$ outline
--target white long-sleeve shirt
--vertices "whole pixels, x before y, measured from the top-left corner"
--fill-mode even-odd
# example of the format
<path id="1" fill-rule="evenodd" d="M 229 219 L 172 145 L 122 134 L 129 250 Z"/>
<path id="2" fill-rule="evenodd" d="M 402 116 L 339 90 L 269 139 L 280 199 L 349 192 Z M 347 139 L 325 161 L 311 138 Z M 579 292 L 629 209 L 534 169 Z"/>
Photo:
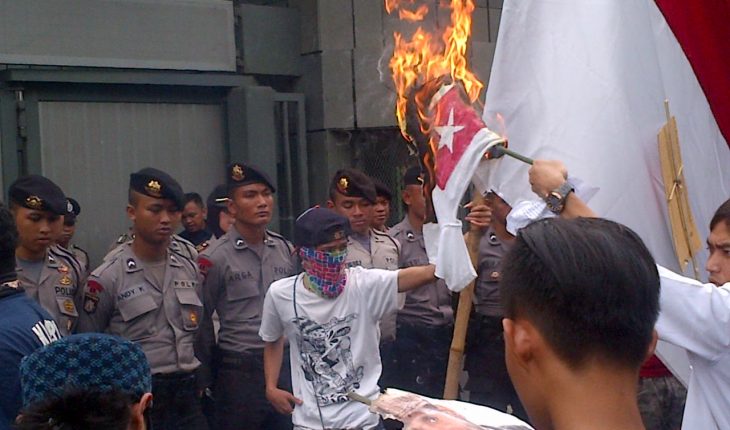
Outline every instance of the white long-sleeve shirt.
<path id="1" fill-rule="evenodd" d="M 730 282 L 718 287 L 712 284 L 703 284 L 693 279 L 684 277 L 659 266 L 659 272 L 661 280 L 660 315 L 656 327 L 660 339 L 686 349 L 692 369 L 683 421 L 682 430 L 723 430 L 730 429 Z"/>

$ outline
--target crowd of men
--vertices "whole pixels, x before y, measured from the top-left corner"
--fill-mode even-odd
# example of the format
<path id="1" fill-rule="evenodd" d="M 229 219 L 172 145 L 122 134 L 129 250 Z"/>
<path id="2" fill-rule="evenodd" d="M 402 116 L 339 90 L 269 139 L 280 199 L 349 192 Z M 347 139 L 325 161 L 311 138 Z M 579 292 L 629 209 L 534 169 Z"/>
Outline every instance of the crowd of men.
<path id="1" fill-rule="evenodd" d="M 132 225 L 96 267 L 72 239 L 82 207 L 48 178 L 34 174 L 17 179 L 8 189 L 8 207 L 1 207 L 0 318 L 1 382 L 6 386 L 0 397 L 0 427 L 64 429 L 91 428 L 101 416 L 134 429 L 398 429 L 398 422 L 383 421 L 347 396 L 352 392 L 373 399 L 382 387 L 395 387 L 431 397 L 442 396 L 454 321 L 454 298 L 429 261 L 423 236 L 426 208 L 423 173 L 417 166 L 405 170 L 399 200 L 385 185 L 353 168 L 340 169 L 332 178 L 327 201 L 300 214 L 291 239 L 270 230 L 276 187 L 264 171 L 246 163 L 231 163 L 225 170 L 226 183 L 215 188 L 205 202 L 197 192 L 185 193 L 173 176 L 149 167 L 130 175 L 126 214 Z M 513 236 L 506 227 L 511 206 L 497 189 L 486 194 L 486 204 L 469 206 L 466 221 L 485 232 L 480 241 L 474 304 L 467 337 L 465 394 L 470 401 L 516 415 L 539 429 L 576 427 L 575 423 L 592 423 L 594 428 L 678 429 L 685 419 L 685 428 L 730 428 L 727 398 L 730 368 L 722 367 L 730 353 L 727 327 L 730 299 L 730 199 L 719 208 L 710 225 L 710 284 L 704 285 L 657 267 L 640 238 L 626 227 L 598 218 L 574 193 L 563 164 L 537 160 L 529 175 L 536 195 L 547 200 L 556 218 L 533 223 Z M 685 411 L 686 389 L 654 354 L 656 322 L 659 337 L 689 350 L 693 369 Z M 403 219 L 389 228 L 391 205 L 401 203 L 406 211 Z"/>

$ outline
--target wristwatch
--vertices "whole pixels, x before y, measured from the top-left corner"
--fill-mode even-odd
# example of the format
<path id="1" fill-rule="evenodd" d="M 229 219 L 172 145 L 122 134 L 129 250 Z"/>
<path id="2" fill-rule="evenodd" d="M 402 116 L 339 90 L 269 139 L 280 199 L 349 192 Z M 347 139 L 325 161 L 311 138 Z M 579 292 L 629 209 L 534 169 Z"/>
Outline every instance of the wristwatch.
<path id="1" fill-rule="evenodd" d="M 565 206 L 565 202 L 569 194 L 574 191 L 574 186 L 569 181 L 565 181 L 560 187 L 553 191 L 549 193 L 544 199 L 546 203 L 549 210 L 557 215 L 559 215 L 563 210 Z"/>

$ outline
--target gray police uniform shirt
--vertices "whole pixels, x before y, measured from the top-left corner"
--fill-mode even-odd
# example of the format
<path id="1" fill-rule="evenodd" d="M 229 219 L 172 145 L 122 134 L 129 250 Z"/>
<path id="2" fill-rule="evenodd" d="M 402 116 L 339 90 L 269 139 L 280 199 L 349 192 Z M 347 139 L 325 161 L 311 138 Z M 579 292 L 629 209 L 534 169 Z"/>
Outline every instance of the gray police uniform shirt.
<path id="1" fill-rule="evenodd" d="M 397 240 L 392 237 L 388 234 L 370 228 L 370 252 L 365 247 L 352 237 L 348 238 L 347 253 L 346 263 L 348 267 L 360 266 L 369 269 L 375 268 L 389 270 L 395 270 L 399 268 L 399 260 L 400 246 Z M 392 341 L 396 338 L 396 324 L 397 312 L 393 312 L 385 315 L 380 321 L 381 343 Z"/>
<path id="2" fill-rule="evenodd" d="M 19 284 L 25 289 L 26 294 L 38 302 L 53 317 L 63 336 L 73 333 L 76 327 L 79 315 L 77 304 L 79 291 L 85 280 L 85 275 L 79 263 L 71 253 L 55 245 L 48 248 L 40 273 L 40 277 L 34 280 L 30 274 L 25 273 L 19 263 L 17 270 Z"/>
<path id="3" fill-rule="evenodd" d="M 206 326 L 214 310 L 218 313 L 220 324 L 218 335 L 218 345 L 221 350 L 238 353 L 261 352 L 265 344 L 258 334 L 261 322 L 264 298 L 271 282 L 296 274 L 296 257 L 293 253 L 294 248 L 282 235 L 266 230 L 263 246 L 257 247 L 250 247 L 236 229 L 232 228 L 229 232 L 210 244 L 201 254 L 197 261 L 204 280 L 204 295 Z M 212 330 L 204 330 L 202 334 L 206 339 L 201 339 L 204 350 L 204 356 L 208 357 L 210 349 L 215 343 Z"/>
<path id="4" fill-rule="evenodd" d="M 503 257 L 510 248 L 498 239 L 494 231 L 490 228 L 484 235 L 481 240 L 479 245 L 478 276 L 475 287 L 474 309 L 479 314 L 494 317 L 503 317 L 502 307 L 500 303 L 499 282 L 501 275 L 501 262 Z"/>
<path id="5" fill-rule="evenodd" d="M 198 273 L 195 264 L 185 257 L 168 250 L 165 262 L 163 284 L 156 281 L 153 271 L 134 255 L 130 244 L 125 244 L 121 251 L 92 272 L 84 290 L 83 303 L 78 328 L 78 332 L 105 332 L 137 342 L 144 351 L 153 374 L 164 374 L 176 372 L 191 372 L 201 365 L 194 353 L 194 342 L 203 311 Z"/>
<path id="6" fill-rule="evenodd" d="M 454 320 L 453 310 L 451 304 L 451 294 L 443 280 L 438 280 L 407 292 L 404 306 L 398 313 L 398 320 L 414 325 L 437 326 L 452 325 Z M 429 265 L 422 232 L 414 229 L 406 216 L 402 221 L 391 228 L 389 232 L 400 244 L 400 253 L 399 260 L 401 268 Z"/>

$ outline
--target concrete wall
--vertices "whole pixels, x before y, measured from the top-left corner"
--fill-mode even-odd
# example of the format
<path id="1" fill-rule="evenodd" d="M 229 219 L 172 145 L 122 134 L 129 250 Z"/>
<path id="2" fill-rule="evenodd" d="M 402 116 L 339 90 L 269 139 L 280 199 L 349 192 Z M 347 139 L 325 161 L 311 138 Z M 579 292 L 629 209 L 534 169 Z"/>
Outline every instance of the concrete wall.
<path id="1" fill-rule="evenodd" d="M 218 0 L 0 0 L 0 63 L 15 64 L 63 66 L 85 66 L 183 70 L 236 71 L 233 23 L 233 6 L 230 1 Z"/>
<path id="2" fill-rule="evenodd" d="M 291 0 L 289 4 L 300 11 L 301 32 L 302 77 L 296 87 L 306 95 L 308 140 L 310 145 L 310 165 L 321 167 L 314 178 L 310 174 L 310 180 L 324 184 L 325 180 L 319 178 L 320 174 L 331 174 L 340 166 L 358 164 L 356 143 L 346 130 L 377 130 L 396 127 L 395 113 L 395 93 L 392 86 L 388 64 L 392 52 L 394 30 L 410 35 L 419 25 L 402 22 L 396 17 L 386 14 L 383 0 Z M 478 77 L 486 83 L 489 77 L 495 46 L 502 5 L 502 0 L 477 0 L 473 20 L 473 31 L 470 51 L 472 66 Z M 428 15 L 426 25 L 443 27 L 450 21 L 448 9 L 439 9 L 439 0 L 427 0 L 434 12 Z M 402 140 L 395 138 L 393 144 L 403 144 Z M 319 188 L 312 181 L 313 191 Z M 331 166 L 322 171 L 321 166 Z"/>

